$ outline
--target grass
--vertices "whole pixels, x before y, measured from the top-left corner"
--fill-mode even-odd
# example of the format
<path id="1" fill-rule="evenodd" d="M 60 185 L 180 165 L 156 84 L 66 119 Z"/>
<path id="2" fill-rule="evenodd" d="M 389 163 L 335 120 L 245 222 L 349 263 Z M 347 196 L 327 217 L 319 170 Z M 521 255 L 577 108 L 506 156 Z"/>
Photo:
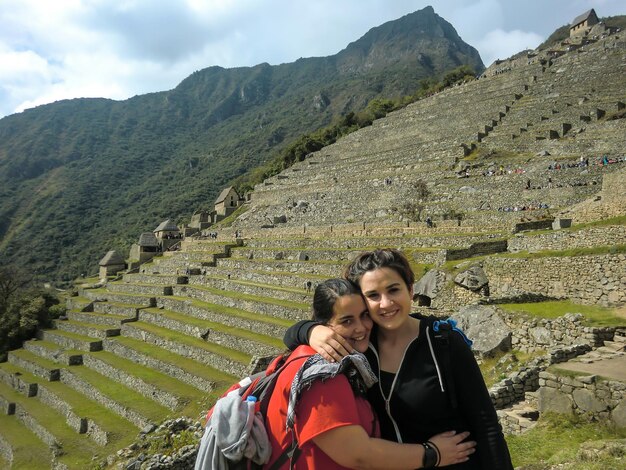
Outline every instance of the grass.
<path id="1" fill-rule="evenodd" d="M 32 417 L 50 433 L 54 436 L 56 441 L 62 444 L 63 455 L 59 456 L 59 461 L 63 462 L 70 468 L 87 468 L 94 455 L 105 456 L 108 451 L 100 447 L 85 435 L 80 435 L 73 429 L 69 427 L 62 416 L 55 410 L 35 399 L 29 399 L 15 392 L 3 383 L 0 383 L 0 394 L 11 401 L 18 403 L 26 410 L 28 414 Z M 30 468 L 41 468 L 40 464 Z"/>
<path id="2" fill-rule="evenodd" d="M 284 349 L 284 345 L 280 339 L 239 328 L 225 325 L 221 323 L 217 323 L 206 320 L 200 319 L 183 314 L 166 310 L 156 309 L 145 309 L 144 311 L 157 315 L 160 315 L 185 324 L 197 326 L 201 328 L 207 328 L 254 341 L 267 344 L 278 348 L 279 349 Z"/>
<path id="3" fill-rule="evenodd" d="M 202 398 L 203 392 L 192 386 L 179 381 L 156 370 L 140 365 L 111 353 L 102 350 L 101 352 L 88 354 L 89 355 L 130 376 L 136 377 L 145 383 L 174 396 L 180 398 L 179 403 L 184 404 L 183 408 L 176 411 L 186 415 L 192 410 L 187 409 L 187 405 Z"/>
<path id="4" fill-rule="evenodd" d="M 244 364 L 248 364 L 251 360 L 251 356 L 234 349 L 227 348 L 216 344 L 206 342 L 175 331 L 153 325 L 149 323 L 141 322 L 132 322 L 132 327 L 154 334 L 165 340 L 197 348 Z"/>
<path id="5" fill-rule="evenodd" d="M 209 287 L 197 285 L 193 285 L 192 288 L 208 292 L 214 295 L 221 296 L 233 299 L 238 299 L 247 301 L 271 304 L 284 307 L 296 309 L 307 310 L 310 306 L 304 303 L 266 297 L 248 294 L 231 292 Z"/>
<path id="6" fill-rule="evenodd" d="M 600 227 L 618 225 L 626 225 L 626 216 L 619 216 L 605 219 L 591 222 L 572 225 L 570 228 L 561 229 L 560 232 L 570 232 L 582 230 L 588 228 Z M 541 229 L 543 230 L 528 231 L 524 232 L 524 236 L 530 237 L 531 236 L 535 236 L 547 234 L 554 234 L 556 231 L 549 229 Z"/>
<path id="7" fill-rule="evenodd" d="M 84 366 L 74 366 L 70 369 L 73 374 L 87 382 L 95 389 L 125 407 L 135 411 L 144 417 L 156 423 L 160 422 L 170 415 L 170 410 L 163 406 L 145 398 L 144 396 L 133 390 L 110 379 Z"/>
<path id="8" fill-rule="evenodd" d="M 547 468 L 547 466 L 571 462 L 572 466 L 563 467 L 569 470 L 597 470 L 620 469 L 624 468 L 623 456 L 605 456 L 596 461 L 585 460 L 578 455 L 581 444 L 599 440 L 622 439 L 626 438 L 626 429 L 617 429 L 603 423 L 589 422 L 583 418 L 565 415 L 548 414 L 542 415 L 536 427 L 521 435 L 513 436 L 507 436 L 507 441 L 515 467 L 521 466 L 525 470 L 539 470 Z"/>
<path id="9" fill-rule="evenodd" d="M 523 251 L 512 254 L 501 255 L 502 257 L 511 258 L 520 258 L 533 259 L 549 257 L 570 257 L 595 255 L 616 254 L 626 253 L 626 244 L 598 246 L 588 248 L 575 248 L 564 250 L 547 250 L 531 253 Z"/>
<path id="10" fill-rule="evenodd" d="M 140 353 L 160 361 L 172 364 L 182 369 L 191 374 L 216 382 L 230 383 L 236 381 L 236 378 L 217 369 L 212 368 L 207 365 L 201 364 L 193 360 L 142 341 L 129 337 L 120 336 L 112 340 L 132 349 Z"/>
<path id="11" fill-rule="evenodd" d="M 518 370 L 523 367 L 531 360 L 543 354 L 543 352 L 527 353 L 515 350 L 508 353 L 501 352 L 493 357 L 485 358 L 481 360 L 480 367 L 483 377 L 488 388 L 494 385 L 504 379 L 514 371 Z"/>
<path id="12" fill-rule="evenodd" d="M 37 468 L 45 468 L 50 466 L 51 453 L 47 445 L 13 416 L 0 414 L 0 433 L 4 439 L 10 446 L 13 452 L 13 463 L 10 468 L 13 470 L 31 470 Z M 0 458 L 0 468 L 9 468 L 8 463 Z"/>
<path id="13" fill-rule="evenodd" d="M 170 296 L 169 298 L 185 302 L 190 302 L 194 306 L 218 313 L 246 319 L 253 321 L 258 321 L 284 327 L 289 327 L 295 323 L 294 321 L 250 312 L 238 309 L 232 307 L 228 307 L 198 300 L 182 297 Z"/>
<path id="14" fill-rule="evenodd" d="M 599 246 L 589 248 L 576 248 L 565 250 L 546 250 L 530 253 L 526 251 L 521 251 L 517 253 L 503 253 L 487 255 L 483 255 L 469 258 L 447 261 L 440 266 L 440 269 L 453 275 L 462 270 L 466 269 L 471 265 L 479 262 L 487 258 L 496 259 L 494 258 L 506 259 L 510 258 L 515 259 L 535 259 L 553 257 L 571 257 L 616 254 L 626 253 L 626 244 Z"/>
<path id="15" fill-rule="evenodd" d="M 554 319 L 562 316 L 568 313 L 580 313 L 585 316 L 584 324 L 588 326 L 622 326 L 626 323 L 626 319 L 617 315 L 616 309 L 592 305 L 584 305 L 576 304 L 568 300 L 550 301 L 531 303 L 522 303 L 498 304 L 499 307 L 510 312 L 517 312 L 544 319 Z"/>

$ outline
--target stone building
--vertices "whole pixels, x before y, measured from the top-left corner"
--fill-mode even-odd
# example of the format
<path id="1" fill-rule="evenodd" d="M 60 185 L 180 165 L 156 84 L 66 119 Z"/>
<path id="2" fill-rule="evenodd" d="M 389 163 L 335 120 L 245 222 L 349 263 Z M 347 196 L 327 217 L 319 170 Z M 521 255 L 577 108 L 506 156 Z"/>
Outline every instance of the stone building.
<path id="1" fill-rule="evenodd" d="M 126 264 L 124 259 L 116 250 L 111 250 L 100 260 L 99 265 L 99 279 L 106 279 L 107 276 L 114 275 L 126 268 Z"/>
<path id="2" fill-rule="evenodd" d="M 599 20 L 594 9 L 592 9 L 575 18 L 572 23 L 570 27 L 570 37 L 584 34 L 590 30 L 593 25 L 597 24 Z"/>
<path id="3" fill-rule="evenodd" d="M 129 257 L 134 266 L 145 262 L 153 258 L 160 250 L 160 245 L 158 240 L 154 233 L 150 232 L 145 232 L 140 235 L 138 243 L 132 245 L 130 251 Z"/>
<path id="4" fill-rule="evenodd" d="M 158 226 L 153 232 L 155 236 L 158 241 L 161 251 L 166 251 L 172 246 L 178 243 L 182 237 L 181 232 L 179 228 L 171 219 L 167 219 Z"/>
<path id="5" fill-rule="evenodd" d="M 237 191 L 231 186 L 226 188 L 222 191 L 218 197 L 215 202 L 215 210 L 216 218 L 215 222 L 218 222 L 217 218 L 223 218 L 228 216 L 234 212 L 239 205 L 241 198 Z"/>

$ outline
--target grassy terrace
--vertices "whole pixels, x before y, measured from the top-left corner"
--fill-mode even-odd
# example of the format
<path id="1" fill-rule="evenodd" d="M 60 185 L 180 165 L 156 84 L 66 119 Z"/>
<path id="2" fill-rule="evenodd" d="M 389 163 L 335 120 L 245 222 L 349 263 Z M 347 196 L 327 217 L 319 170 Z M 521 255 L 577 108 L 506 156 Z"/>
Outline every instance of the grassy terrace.
<path id="1" fill-rule="evenodd" d="M 289 327 L 294 323 L 293 321 L 275 317 L 268 316 L 230 307 L 213 304 L 195 299 L 191 299 L 184 297 L 172 296 L 168 296 L 168 298 L 191 303 L 194 306 L 211 311 L 245 319 L 267 323 L 283 327 Z"/>
<path id="2" fill-rule="evenodd" d="M 113 381 L 102 375 L 84 366 L 73 366 L 69 370 L 72 374 L 88 383 L 93 388 L 114 401 L 127 408 L 133 410 L 153 422 L 157 423 L 170 416 L 171 412 L 165 407 L 146 399 L 144 396 L 125 386 Z"/>
<path id="3" fill-rule="evenodd" d="M 68 339 L 76 341 L 83 343 L 89 343 L 101 341 L 99 339 L 82 335 L 67 331 L 55 329 L 49 329 L 43 331 L 52 335 L 56 335 L 68 338 Z"/>
<path id="4" fill-rule="evenodd" d="M 522 466 L 526 470 L 542 470 L 548 468 L 566 468 L 570 470 L 615 470 L 624 468 L 623 456 L 621 452 L 607 453 L 607 456 L 591 460 L 581 458 L 579 454 L 581 447 L 593 446 L 594 441 L 626 439 L 626 429 L 615 429 L 603 423 L 589 422 L 583 419 L 563 415 L 545 414 L 539 420 L 538 424 L 531 430 L 519 436 L 507 436 L 507 441 L 515 467 Z M 551 467 L 564 462 L 569 462 L 567 466 Z"/>
<path id="5" fill-rule="evenodd" d="M 252 332 L 241 328 L 233 327 L 213 322 L 206 320 L 200 319 L 176 312 L 154 308 L 143 310 L 156 315 L 161 315 L 176 321 L 201 328 L 207 328 L 254 341 L 263 343 L 280 348 L 284 348 L 282 341 L 276 338 L 265 335 Z"/>
<path id="6" fill-rule="evenodd" d="M 285 300 L 241 293 L 237 293 L 204 286 L 198 285 L 193 285 L 194 288 L 208 292 L 214 295 L 217 295 L 234 299 L 270 304 L 295 309 L 308 309 L 309 305 L 305 303 L 289 301 Z"/>
<path id="7" fill-rule="evenodd" d="M 567 300 L 561 301 L 550 301 L 531 303 L 498 304 L 499 307 L 510 312 L 514 312 L 532 316 L 541 319 L 552 319 L 560 317 L 568 313 L 579 313 L 583 314 L 585 318 L 584 323 L 589 326 L 623 326 L 626 320 L 617 314 L 617 309 L 610 308 L 592 305 L 579 305 Z"/>
<path id="8" fill-rule="evenodd" d="M 212 275 L 205 275 L 204 277 L 208 279 L 222 280 L 237 284 L 242 285 L 261 288 L 265 289 L 297 294 L 302 295 L 311 295 L 304 291 L 304 289 L 284 287 L 280 286 L 276 286 L 268 284 L 256 283 L 251 281 L 243 280 L 235 278 L 228 279 L 228 276 Z M 190 285 L 194 286 L 197 284 L 192 284 Z"/>
<path id="9" fill-rule="evenodd" d="M 70 349 L 66 349 L 53 342 L 48 341 L 44 340 L 34 340 L 29 342 L 38 347 L 40 347 L 49 351 L 56 354 L 62 355 L 66 357 L 74 355 L 80 355 L 84 354 L 84 351 L 74 350 Z M 13 350 L 16 352 L 20 350 Z"/>
<path id="10" fill-rule="evenodd" d="M 121 336 L 110 340 L 119 343 L 151 358 L 174 365 L 186 371 L 191 374 L 219 383 L 230 384 L 236 381 L 237 378 L 218 370 L 183 356 L 176 354 L 140 340 L 128 337 Z"/>
<path id="11" fill-rule="evenodd" d="M 228 348 L 199 339 L 193 338 L 185 334 L 143 322 L 132 322 L 131 326 L 151 333 L 158 336 L 162 339 L 193 347 L 234 360 L 243 364 L 247 364 L 251 361 L 251 356 L 236 350 Z"/>
<path id="12" fill-rule="evenodd" d="M 383 243 L 376 243 L 376 239 L 383 241 L 392 238 L 396 238 L 405 242 L 414 238 L 416 239 L 444 237 L 455 237 L 459 238 L 484 236 L 502 234 L 503 230 L 492 230 L 469 232 L 439 232 L 435 229 L 430 232 L 417 234 L 410 234 L 404 233 L 403 235 L 397 234 L 357 237 L 360 238 L 365 238 L 373 241 L 372 245 L 364 249 L 372 249 L 387 246 Z M 293 241 L 302 241 L 301 249 L 306 250 L 311 240 L 332 240 L 340 243 L 345 242 L 350 243 L 355 237 L 313 237 L 288 237 L 280 238 L 280 240 Z M 269 242 L 267 241 L 281 243 L 274 238 L 255 237 L 254 240 L 261 242 Z M 341 226 L 333 225 L 337 231 L 341 231 Z M 405 227 L 399 227 L 397 229 L 404 229 Z M 356 249 L 361 251 L 361 248 Z"/>
<path id="13" fill-rule="evenodd" d="M 61 321 L 57 320 L 56 323 L 58 329 L 54 331 L 65 331 L 62 325 L 66 324 L 69 325 L 73 325 L 83 330 L 91 331 L 92 330 L 98 331 L 104 334 L 111 330 L 120 329 L 109 325 L 98 324 L 96 323 L 89 323 L 81 321 L 75 320 L 63 320 Z"/>
<path id="14" fill-rule="evenodd" d="M 272 270 L 271 273 L 272 275 L 281 276 L 295 277 L 299 277 L 303 279 L 322 279 L 322 280 L 327 278 L 327 276 L 310 273 L 296 273 L 285 271 Z M 267 275 L 269 271 L 249 269 L 248 272 L 261 275 Z"/>
<path id="15" fill-rule="evenodd" d="M 103 362 L 120 371 L 133 376 L 158 389 L 169 393 L 181 399 L 180 402 L 187 405 L 202 398 L 203 392 L 191 386 L 181 382 L 158 371 L 135 363 L 129 360 L 120 357 L 112 353 L 105 351 L 94 353 L 88 355 Z M 177 411 L 187 415 L 189 411 L 186 407 Z"/>
<path id="16" fill-rule="evenodd" d="M 47 468 L 51 459 L 51 454 L 50 450 L 46 444 L 27 428 L 14 416 L 0 414 L 0 434 L 10 446 L 13 452 L 13 462 L 11 468 L 14 470 L 30 470 L 38 468 Z M 0 458 L 0 468 L 9 468 L 8 463 Z"/>
<path id="17" fill-rule="evenodd" d="M 441 265 L 440 269 L 452 273 L 454 273 L 460 269 L 465 269 L 468 262 L 479 262 L 488 258 L 493 259 L 535 259 L 553 257 L 571 257 L 612 254 L 626 253 L 626 245 L 621 244 L 619 245 L 613 245 L 601 246 L 590 248 L 580 248 L 564 250 L 546 250 L 530 253 L 525 251 L 521 251 L 517 253 L 501 253 L 448 261 Z"/>
<path id="18" fill-rule="evenodd" d="M 308 309 L 308 304 L 272 298 L 226 291 L 196 284 L 188 286 L 217 296 L 219 296 L 239 300 L 243 300 L 268 304 L 297 309 Z M 120 292 L 113 293 L 127 296 L 141 298 L 161 297 L 172 298 L 175 296 L 150 295 Z M 159 287 L 158 285 L 148 284 L 142 284 L 118 283 L 119 285 L 128 286 L 135 286 L 152 288 Z M 108 292 L 104 290 L 94 290 L 94 292 L 101 293 L 103 294 Z M 188 299 L 188 297 L 178 297 L 184 299 Z"/>
<path id="19" fill-rule="evenodd" d="M 54 437 L 57 442 L 62 444 L 64 455 L 59 456 L 59 461 L 71 468 L 89 468 L 93 456 L 105 457 L 108 452 L 99 446 L 85 435 L 78 434 L 68 426 L 63 417 L 55 410 L 35 399 L 22 396 L 3 383 L 0 383 L 0 394 L 7 399 L 18 404 Z M 38 465 L 30 468 L 42 468 Z M 48 457 L 43 461 L 49 461 Z"/>
<path id="20" fill-rule="evenodd" d="M 38 365 L 42 367 L 47 370 L 58 369 L 60 368 L 59 364 L 45 358 L 39 356 L 27 350 L 23 349 L 18 349 L 10 352 L 10 355 L 21 359 Z"/>
<path id="21" fill-rule="evenodd" d="M 131 442 L 137 434 L 138 430 L 133 424 L 110 411 L 101 405 L 63 383 L 58 381 L 52 382 L 45 381 L 33 375 L 29 372 L 21 368 L 15 366 L 4 370 L 14 373 L 19 372 L 25 381 L 31 383 L 36 382 L 59 397 L 70 405 L 75 414 L 81 417 L 86 417 L 96 422 L 101 428 L 109 433 L 109 441 L 117 445 L 124 446 Z M 73 366 L 71 370 L 76 370 Z"/>

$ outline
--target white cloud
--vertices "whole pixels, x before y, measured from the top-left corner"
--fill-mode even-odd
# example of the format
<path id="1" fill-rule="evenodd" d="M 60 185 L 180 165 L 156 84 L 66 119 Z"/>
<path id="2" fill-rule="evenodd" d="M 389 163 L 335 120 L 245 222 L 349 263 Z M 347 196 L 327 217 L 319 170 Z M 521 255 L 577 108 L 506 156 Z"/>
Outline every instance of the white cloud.
<path id="1" fill-rule="evenodd" d="M 301 57 L 324 56 L 336 53 L 374 27 L 432 4 L 438 14 L 452 24 L 464 40 L 478 49 L 485 64 L 537 45 L 555 29 L 590 8 L 595 7 L 600 16 L 619 14 L 625 10 L 622 0 L 526 0 L 522 3 L 503 0 L 397 0 L 263 0 L 88 0 L 0 0 L 0 116 L 58 99 L 77 97 L 101 97 L 124 99 L 133 95 L 172 88 L 194 71 L 213 65 L 226 67 L 251 66 L 263 62 L 274 64 L 293 61 Z"/>
<path id="2" fill-rule="evenodd" d="M 486 67 L 490 65 L 497 59 L 504 59 L 516 53 L 526 49 L 535 49 L 545 38 L 535 33 L 517 30 L 509 31 L 504 31 L 500 29 L 496 29 L 487 33 L 484 38 L 476 42 L 474 46 L 481 51 L 481 57 Z"/>

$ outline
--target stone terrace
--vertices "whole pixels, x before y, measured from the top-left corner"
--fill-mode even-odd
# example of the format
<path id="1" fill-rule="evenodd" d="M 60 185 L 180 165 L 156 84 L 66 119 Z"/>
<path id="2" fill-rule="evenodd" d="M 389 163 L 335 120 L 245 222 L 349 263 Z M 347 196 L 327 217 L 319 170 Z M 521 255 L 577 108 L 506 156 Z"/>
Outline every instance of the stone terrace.
<path id="1" fill-rule="evenodd" d="M 545 204 L 554 212 L 577 203 L 596 193 L 604 175 L 624 165 L 595 166 L 596 157 L 606 154 L 614 158 L 624 155 L 623 137 L 626 133 L 626 119 L 606 119 L 625 106 L 626 88 L 623 78 L 626 50 L 623 41 L 610 38 L 555 59 L 549 68 L 536 63 L 517 68 L 510 72 L 466 83 L 409 105 L 315 153 L 256 187 L 248 211 L 237 219 L 234 227 L 252 229 L 267 225 L 310 226 L 360 222 L 379 224 L 397 223 L 402 220 L 402 207 L 409 201 L 423 206 L 422 218 L 425 213 L 440 219 L 453 211 L 475 219 L 477 224 L 497 224 L 502 215 L 498 208 Z M 592 167 L 548 173 L 548 167 L 555 159 L 564 165 L 576 163 L 580 157 L 591 157 Z M 431 194 L 420 202 L 415 183 L 424 181 Z M 514 171 L 493 177 L 482 177 L 483 173 L 501 166 Z M 458 178 L 457 171 L 465 165 L 470 178 Z M 535 156 L 539 151 L 548 151 L 548 156 Z M 524 190 L 530 179 L 531 191 Z"/>

